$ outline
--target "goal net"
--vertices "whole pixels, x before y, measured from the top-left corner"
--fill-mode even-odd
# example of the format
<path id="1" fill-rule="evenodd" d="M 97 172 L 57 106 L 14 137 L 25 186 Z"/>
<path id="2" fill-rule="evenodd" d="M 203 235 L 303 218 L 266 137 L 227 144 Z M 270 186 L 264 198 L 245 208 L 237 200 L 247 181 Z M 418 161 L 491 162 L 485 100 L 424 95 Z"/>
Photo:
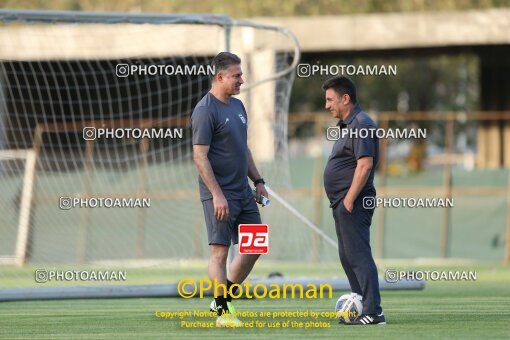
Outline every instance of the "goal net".
<path id="1" fill-rule="evenodd" d="M 263 221 L 276 231 L 270 234 L 270 253 L 264 258 L 276 261 L 313 261 L 337 258 L 331 233 L 320 230 L 306 219 L 314 217 L 299 208 L 299 201 L 310 207 L 311 197 L 297 197 L 290 182 L 287 154 L 287 124 L 289 99 L 294 70 L 299 58 L 299 48 L 292 34 L 281 28 L 234 20 L 223 16 L 199 15 L 172 15 L 10 11 L 0 12 L 0 177 L 2 214 L 0 222 L 0 279 L 3 287 L 34 287 L 45 277 L 38 277 L 40 270 L 122 269 L 133 268 L 126 284 L 170 282 L 164 269 L 170 265 L 209 257 L 202 208 L 198 195 L 197 172 L 193 163 L 189 119 L 194 106 L 208 92 L 211 59 L 220 51 L 228 50 L 240 55 L 246 83 L 240 95 L 249 115 L 249 144 L 257 164 L 275 195 L 271 206 L 261 209 Z M 95 284 L 63 278 L 52 285 Z"/>

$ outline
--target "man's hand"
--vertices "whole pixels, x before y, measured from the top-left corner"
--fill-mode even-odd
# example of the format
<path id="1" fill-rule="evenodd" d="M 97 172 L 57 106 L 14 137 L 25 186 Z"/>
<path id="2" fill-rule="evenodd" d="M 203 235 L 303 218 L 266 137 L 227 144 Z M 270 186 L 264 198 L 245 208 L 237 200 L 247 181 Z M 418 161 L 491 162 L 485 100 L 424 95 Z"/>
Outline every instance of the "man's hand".
<path id="1" fill-rule="evenodd" d="M 261 203 L 261 195 L 262 195 L 267 198 L 269 198 L 268 193 L 264 185 L 265 184 L 260 183 L 256 185 L 256 201 L 257 203 Z"/>
<path id="2" fill-rule="evenodd" d="M 217 220 L 222 221 L 227 221 L 229 214 L 228 203 L 215 177 L 210 163 L 207 156 L 210 146 L 208 145 L 201 145 L 197 144 L 193 146 L 193 158 L 199 172 L 200 176 L 213 196 L 213 201 L 214 213 Z"/>
<path id="3" fill-rule="evenodd" d="M 371 172 L 373 165 L 373 158 L 366 156 L 358 159 L 352 183 L 343 201 L 344 206 L 349 213 L 352 213 L 353 209 L 354 202 L 357 197 L 366 183 Z"/>
<path id="4" fill-rule="evenodd" d="M 344 206 L 346 210 L 350 213 L 352 213 L 353 209 L 353 205 L 354 203 L 350 200 L 346 198 L 343 201 Z"/>
<path id="5" fill-rule="evenodd" d="M 248 176 L 252 181 L 256 181 L 257 179 L 261 179 L 261 176 L 257 169 L 257 168 L 254 162 L 252 154 L 249 148 L 248 149 Z M 256 202 L 260 204 L 261 204 L 261 198 L 260 196 L 262 195 L 268 198 L 268 194 L 266 189 L 265 188 L 264 183 L 259 183 L 255 186 L 256 196 L 255 194 Z"/>
<path id="6" fill-rule="evenodd" d="M 229 211 L 228 202 L 223 194 L 222 193 L 218 195 L 213 195 L 213 201 L 214 213 L 217 220 L 222 221 L 227 221 L 227 220 L 229 216 Z"/>

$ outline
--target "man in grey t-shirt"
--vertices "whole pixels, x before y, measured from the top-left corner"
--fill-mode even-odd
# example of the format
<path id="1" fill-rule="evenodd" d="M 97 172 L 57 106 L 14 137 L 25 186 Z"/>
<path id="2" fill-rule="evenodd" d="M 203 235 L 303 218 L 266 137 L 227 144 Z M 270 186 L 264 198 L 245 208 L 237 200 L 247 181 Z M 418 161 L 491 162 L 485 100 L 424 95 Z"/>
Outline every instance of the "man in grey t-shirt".
<path id="1" fill-rule="evenodd" d="M 240 57 L 228 52 L 221 52 L 212 60 L 215 71 L 211 89 L 196 106 L 191 117 L 193 148 L 193 158 L 199 173 L 200 196 L 203 206 L 210 248 L 209 275 L 211 279 L 226 285 L 228 292 L 233 285 L 243 283 L 260 255 L 254 254 L 238 254 L 230 266 L 229 278 L 227 278 L 226 262 L 230 245 L 238 243 L 238 224 L 261 224 L 259 211 L 248 183 L 247 176 L 255 183 L 257 203 L 261 195 L 268 197 L 264 181 L 258 172 L 247 144 L 247 129 L 248 119 L 246 111 L 241 101 L 232 96 L 240 93 L 240 87 L 243 83 Z M 230 296 L 227 291 L 227 296 L 216 296 L 211 306 L 211 310 L 216 311 L 219 316 L 216 322 L 216 326 L 234 327 L 243 325 L 238 319 L 232 316 L 234 312 Z"/>

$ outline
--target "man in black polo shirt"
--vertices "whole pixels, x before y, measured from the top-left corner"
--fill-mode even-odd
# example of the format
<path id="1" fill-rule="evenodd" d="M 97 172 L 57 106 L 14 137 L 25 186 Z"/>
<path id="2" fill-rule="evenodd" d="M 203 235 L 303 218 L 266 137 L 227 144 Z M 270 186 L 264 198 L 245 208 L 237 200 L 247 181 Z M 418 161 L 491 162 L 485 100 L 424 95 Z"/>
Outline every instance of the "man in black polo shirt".
<path id="1" fill-rule="evenodd" d="M 344 76 L 339 76 L 327 80 L 322 86 L 325 91 L 326 107 L 331 113 L 333 117 L 339 119 L 338 125 L 341 129 L 340 138 L 336 140 L 324 171 L 324 184 L 326 193 L 330 201 L 333 212 L 339 248 L 339 257 L 349 281 L 352 291 L 363 296 L 363 312 L 352 324 L 364 325 L 371 324 L 385 324 L 385 320 L 380 303 L 380 296 L 377 269 L 371 253 L 370 240 L 370 227 L 373 213 L 373 209 L 364 209 L 362 202 L 364 197 L 377 195 L 373 183 L 375 168 L 378 161 L 378 140 L 374 133 L 370 133 L 370 129 L 375 129 L 376 125 L 366 112 L 363 112 L 357 102 L 355 85 L 350 79 Z M 345 133 L 350 130 L 359 134 Z M 366 129 L 365 133 L 359 133 L 362 129 Z"/>

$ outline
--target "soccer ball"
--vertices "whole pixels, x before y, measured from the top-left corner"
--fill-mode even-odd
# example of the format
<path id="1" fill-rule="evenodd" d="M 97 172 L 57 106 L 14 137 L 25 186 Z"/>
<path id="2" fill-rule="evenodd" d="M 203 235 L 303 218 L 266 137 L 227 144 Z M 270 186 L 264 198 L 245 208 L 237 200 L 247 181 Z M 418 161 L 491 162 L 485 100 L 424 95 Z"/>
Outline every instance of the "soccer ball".
<path id="1" fill-rule="evenodd" d="M 350 294 L 345 294 L 340 297 L 337 301 L 335 306 L 335 310 L 336 314 L 340 320 L 346 323 L 350 323 L 354 321 L 362 312 L 362 296 L 356 293 L 348 293 Z"/>

